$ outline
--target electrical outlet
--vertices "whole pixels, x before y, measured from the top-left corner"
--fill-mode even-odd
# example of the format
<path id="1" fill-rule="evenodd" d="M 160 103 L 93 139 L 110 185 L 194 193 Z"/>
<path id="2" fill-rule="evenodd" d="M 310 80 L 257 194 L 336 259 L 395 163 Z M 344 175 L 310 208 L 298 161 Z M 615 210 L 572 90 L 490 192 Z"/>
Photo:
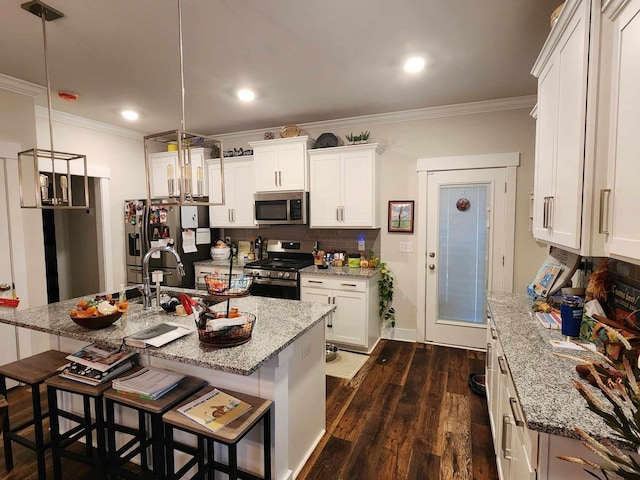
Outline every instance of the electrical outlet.
<path id="1" fill-rule="evenodd" d="M 358 243 L 358 251 L 364 251 L 365 249 L 365 241 L 363 240 L 359 240 Z"/>
<path id="2" fill-rule="evenodd" d="M 399 252 L 406 253 L 412 253 L 413 251 L 413 242 L 399 242 Z"/>

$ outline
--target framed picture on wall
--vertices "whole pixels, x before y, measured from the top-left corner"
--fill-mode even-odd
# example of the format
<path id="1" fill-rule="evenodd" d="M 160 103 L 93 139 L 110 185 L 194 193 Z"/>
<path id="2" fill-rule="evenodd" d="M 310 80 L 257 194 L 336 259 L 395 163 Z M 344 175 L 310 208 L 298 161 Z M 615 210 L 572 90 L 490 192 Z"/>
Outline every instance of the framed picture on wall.
<path id="1" fill-rule="evenodd" d="M 392 232 L 413 233 L 414 227 L 414 201 L 389 201 L 388 212 L 388 232 Z"/>

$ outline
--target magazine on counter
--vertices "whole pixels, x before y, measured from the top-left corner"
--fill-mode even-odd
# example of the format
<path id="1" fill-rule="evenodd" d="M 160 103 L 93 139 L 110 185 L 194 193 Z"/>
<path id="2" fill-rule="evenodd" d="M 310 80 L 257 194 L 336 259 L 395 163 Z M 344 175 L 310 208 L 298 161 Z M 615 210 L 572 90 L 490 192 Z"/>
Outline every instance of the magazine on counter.
<path id="1" fill-rule="evenodd" d="M 99 371 L 104 372 L 123 362 L 136 354 L 135 353 L 123 351 L 119 349 L 108 351 L 91 344 L 83 348 L 79 351 L 66 357 L 70 361 Z"/>
<path id="2" fill-rule="evenodd" d="M 139 348 L 146 348 L 150 346 L 159 347 L 188 334 L 196 330 L 177 323 L 168 322 L 164 322 L 143 330 L 132 335 L 126 337 L 122 340 L 127 345 Z"/>
<path id="3" fill-rule="evenodd" d="M 214 432 L 236 419 L 251 409 L 251 405 L 217 389 L 215 389 L 193 401 L 186 404 L 178 409 L 179 412 L 209 429 Z"/>

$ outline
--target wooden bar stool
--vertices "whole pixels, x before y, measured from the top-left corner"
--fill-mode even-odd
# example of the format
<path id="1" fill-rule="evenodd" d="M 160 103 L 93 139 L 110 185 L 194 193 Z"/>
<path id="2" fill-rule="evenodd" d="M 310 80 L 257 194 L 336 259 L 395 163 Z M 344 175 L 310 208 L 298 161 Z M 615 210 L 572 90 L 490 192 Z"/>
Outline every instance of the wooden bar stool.
<path id="1" fill-rule="evenodd" d="M 120 477 L 135 479 L 140 478 L 140 474 L 135 474 L 125 469 L 124 465 L 139 453 L 141 466 L 144 475 L 153 478 L 165 478 L 164 437 L 162 415 L 178 403 L 201 388 L 207 383 L 203 380 L 195 377 L 187 376 L 181 380 L 175 388 L 156 400 L 148 400 L 135 395 L 118 393 L 113 387 L 104 392 L 106 415 L 108 461 L 108 469 L 110 478 L 116 478 Z M 138 417 L 138 424 L 137 428 L 115 423 L 115 408 L 116 404 L 135 411 Z M 117 431 L 133 437 L 118 449 L 116 447 L 116 435 Z M 148 458 L 147 453 L 150 446 L 152 453 L 150 470 L 147 465 Z M 147 433 L 146 422 L 149 418 L 151 431 Z M 133 370 L 126 373 L 132 374 Z"/>
<path id="2" fill-rule="evenodd" d="M 38 479 L 46 479 L 45 450 L 51 445 L 45 442 L 42 422 L 50 413 L 42 412 L 40 386 L 45 380 L 57 374 L 59 368 L 67 364 L 67 353 L 51 350 L 0 366 L 0 395 L 7 396 L 6 378 L 8 378 L 25 384 L 31 387 L 33 415 L 33 419 L 14 427 L 10 426 L 9 415 L 5 420 L 3 428 L 3 435 L 6 470 L 13 470 L 12 440 L 36 452 Z M 25 428 L 33 425 L 35 442 L 20 434 Z"/>
<path id="3" fill-rule="evenodd" d="M 271 480 L 271 420 L 270 413 L 273 402 L 246 394 L 225 390 L 226 393 L 252 405 L 252 409 L 220 429 L 213 432 L 177 411 L 181 406 L 192 401 L 213 390 L 215 387 L 207 387 L 202 390 L 163 415 L 165 430 L 167 473 L 167 479 L 181 479 L 194 465 L 199 464 L 198 472 L 191 479 L 213 478 L 214 472 L 218 471 L 226 473 L 230 480 Z M 264 473 L 262 478 L 251 473 L 239 469 L 237 465 L 237 445 L 258 423 L 263 420 Z M 191 434 L 197 438 L 197 448 L 175 441 L 173 437 L 173 429 Z M 214 458 L 214 443 L 225 444 L 228 448 L 228 464 L 221 463 Z M 174 466 L 174 449 L 192 456 L 187 463 L 176 472 Z M 206 444 L 206 449 L 201 447 Z"/>
<path id="4" fill-rule="evenodd" d="M 105 426 L 103 402 L 103 393 L 112 386 L 110 381 L 94 386 L 71 380 L 55 375 L 45 381 L 48 393 L 54 480 L 62 479 L 61 459 L 66 458 L 98 468 L 101 474 L 101 478 L 106 478 L 106 459 Z M 57 403 L 57 392 L 66 392 L 82 397 L 83 405 L 83 415 L 61 409 Z M 69 450 L 67 448 L 83 437 L 85 441 L 85 453 L 83 454 Z M 60 432 L 59 418 L 71 420 L 75 425 L 64 433 Z M 93 432 L 95 432 L 95 447 L 94 449 Z M 93 400 L 93 417 L 92 415 L 91 400 Z"/>

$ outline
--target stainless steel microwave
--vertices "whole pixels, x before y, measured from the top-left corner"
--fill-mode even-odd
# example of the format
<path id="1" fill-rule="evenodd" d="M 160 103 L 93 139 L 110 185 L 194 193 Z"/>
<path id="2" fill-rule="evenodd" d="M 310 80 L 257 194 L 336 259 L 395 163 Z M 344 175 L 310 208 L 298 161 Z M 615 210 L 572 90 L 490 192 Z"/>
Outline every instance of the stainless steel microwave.
<path id="1" fill-rule="evenodd" d="M 255 206 L 255 219 L 258 224 L 307 224 L 308 218 L 308 192 L 300 191 L 284 191 L 280 192 L 263 192 L 254 194 Z"/>

